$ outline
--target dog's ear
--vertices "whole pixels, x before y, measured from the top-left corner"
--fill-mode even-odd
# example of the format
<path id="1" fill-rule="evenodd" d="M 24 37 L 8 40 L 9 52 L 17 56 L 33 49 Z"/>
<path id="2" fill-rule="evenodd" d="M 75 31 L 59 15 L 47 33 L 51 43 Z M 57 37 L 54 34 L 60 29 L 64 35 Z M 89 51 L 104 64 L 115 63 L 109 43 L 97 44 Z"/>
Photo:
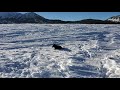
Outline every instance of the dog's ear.
<path id="1" fill-rule="evenodd" d="M 54 47 L 56 45 L 54 44 L 51 46 Z"/>

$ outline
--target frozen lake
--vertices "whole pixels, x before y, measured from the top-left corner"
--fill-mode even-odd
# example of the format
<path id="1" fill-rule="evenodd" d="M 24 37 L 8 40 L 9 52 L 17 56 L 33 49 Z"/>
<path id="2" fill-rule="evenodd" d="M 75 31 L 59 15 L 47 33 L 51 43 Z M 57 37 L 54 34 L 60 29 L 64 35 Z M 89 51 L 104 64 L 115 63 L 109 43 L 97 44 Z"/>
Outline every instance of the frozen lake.
<path id="1" fill-rule="evenodd" d="M 115 24 L 96 24 L 98 25 L 92 24 L 39 24 L 0 24 L 0 77 L 3 78 L 120 78 L 120 25 Z M 54 43 L 60 45 L 66 49 L 64 50 L 53 50 L 55 49 L 51 47 Z"/>

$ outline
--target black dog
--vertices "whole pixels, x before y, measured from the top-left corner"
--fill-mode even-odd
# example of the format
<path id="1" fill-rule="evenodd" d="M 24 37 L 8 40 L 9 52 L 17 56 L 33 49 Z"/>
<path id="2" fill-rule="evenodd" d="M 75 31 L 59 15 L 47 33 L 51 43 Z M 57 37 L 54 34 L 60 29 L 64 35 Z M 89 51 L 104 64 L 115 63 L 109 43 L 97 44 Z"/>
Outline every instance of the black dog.
<path id="1" fill-rule="evenodd" d="M 54 49 L 58 49 L 59 50 L 64 49 L 60 46 L 55 44 L 54 43 L 52 47 L 54 47 Z"/>

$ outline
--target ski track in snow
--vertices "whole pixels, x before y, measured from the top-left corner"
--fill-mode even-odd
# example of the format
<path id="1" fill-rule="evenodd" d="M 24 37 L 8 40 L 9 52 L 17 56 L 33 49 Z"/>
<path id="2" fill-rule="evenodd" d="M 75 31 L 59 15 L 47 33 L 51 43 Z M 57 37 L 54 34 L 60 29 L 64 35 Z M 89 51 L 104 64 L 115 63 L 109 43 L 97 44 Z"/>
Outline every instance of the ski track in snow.
<path id="1" fill-rule="evenodd" d="M 65 24 L 13 24 L 0 24 L 0 77 L 3 78 L 114 78 L 119 78 L 120 76 L 120 25 L 108 24 L 96 24 L 98 25 L 92 24 Z M 65 48 L 64 50 L 54 50 L 52 47 L 53 42 L 59 44 Z"/>

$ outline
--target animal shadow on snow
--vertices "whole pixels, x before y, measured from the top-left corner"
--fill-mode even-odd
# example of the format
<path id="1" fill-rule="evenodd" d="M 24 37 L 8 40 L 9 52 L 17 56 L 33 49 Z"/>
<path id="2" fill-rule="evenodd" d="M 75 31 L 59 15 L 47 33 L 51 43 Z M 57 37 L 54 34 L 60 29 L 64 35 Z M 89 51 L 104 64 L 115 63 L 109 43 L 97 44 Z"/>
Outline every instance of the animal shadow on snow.
<path id="1" fill-rule="evenodd" d="M 64 51 L 71 52 L 71 50 L 67 48 L 63 48 L 60 50 Z"/>

